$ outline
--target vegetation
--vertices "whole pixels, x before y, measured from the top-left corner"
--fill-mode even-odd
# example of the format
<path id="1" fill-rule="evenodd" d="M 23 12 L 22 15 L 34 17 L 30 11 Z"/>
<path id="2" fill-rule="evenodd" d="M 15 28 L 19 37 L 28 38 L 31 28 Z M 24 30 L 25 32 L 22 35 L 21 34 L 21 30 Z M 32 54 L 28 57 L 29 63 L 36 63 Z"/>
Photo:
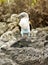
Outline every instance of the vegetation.
<path id="1" fill-rule="evenodd" d="M 24 11 L 28 13 L 30 18 L 31 24 L 33 28 L 39 27 L 43 27 L 48 26 L 48 0 L 42 0 L 44 1 L 38 0 L 0 0 L 0 21 L 3 21 L 1 22 L 6 21 L 7 21 L 7 20 L 10 16 L 10 15 L 14 13 L 18 14 Z M 35 25 L 35 23 L 36 23 L 36 24 Z"/>

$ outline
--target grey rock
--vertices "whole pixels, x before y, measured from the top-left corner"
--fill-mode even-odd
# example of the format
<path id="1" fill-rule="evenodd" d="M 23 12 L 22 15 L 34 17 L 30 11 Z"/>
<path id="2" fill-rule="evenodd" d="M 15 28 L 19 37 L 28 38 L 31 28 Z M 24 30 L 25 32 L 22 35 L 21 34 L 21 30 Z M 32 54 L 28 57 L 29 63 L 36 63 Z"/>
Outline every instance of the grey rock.
<path id="1" fill-rule="evenodd" d="M 8 28 L 8 27 L 5 22 L 0 22 L 0 35 L 4 33 Z"/>
<path id="2" fill-rule="evenodd" d="M 21 36 L 19 36 L 20 34 L 19 35 L 17 34 L 16 38 L 14 37 L 14 35 L 12 35 L 12 33 L 11 33 L 11 37 L 10 37 L 10 35 L 8 34 L 8 32 L 6 34 L 8 34 L 7 36 L 6 35 L 4 40 L 4 36 L 1 37 L 1 42 L 2 44 L 1 45 L 2 45 L 2 49 L 0 49 L 0 59 L 1 60 L 0 63 L 1 65 L 48 65 L 48 40 L 46 38 L 48 34 L 48 33 L 46 33 L 46 31 L 40 31 L 40 32 L 37 32 L 37 35 L 36 36 L 31 36 L 31 37 L 23 38 Z M 8 39 L 8 36 L 9 36 L 9 39 Z M 31 33 L 32 34 L 32 33 Z M 12 38 L 11 38 L 12 37 Z M 7 38 L 7 39 L 6 38 Z M 6 41 L 7 40 L 7 41 Z"/>

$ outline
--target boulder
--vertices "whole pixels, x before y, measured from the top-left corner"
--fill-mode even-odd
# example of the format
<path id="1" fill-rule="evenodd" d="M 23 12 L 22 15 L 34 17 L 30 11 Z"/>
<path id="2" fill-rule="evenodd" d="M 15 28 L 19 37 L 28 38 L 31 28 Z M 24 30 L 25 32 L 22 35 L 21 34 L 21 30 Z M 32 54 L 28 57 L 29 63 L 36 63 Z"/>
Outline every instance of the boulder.
<path id="1" fill-rule="evenodd" d="M 7 65 L 8 64 L 8 65 L 14 65 L 15 62 L 15 65 L 48 65 L 48 33 L 47 33 L 48 31 L 47 32 L 44 29 L 42 30 L 39 28 L 40 30 L 38 30 L 36 29 L 36 30 L 33 30 L 33 34 L 35 34 L 35 36 L 34 35 L 31 35 L 31 37 L 26 37 L 26 38 L 23 38 L 21 36 L 18 36 L 18 34 L 17 35 L 16 38 L 14 36 L 12 33 L 13 33 L 12 31 L 8 31 L 8 32 L 4 33 L 4 35 L 1 36 L 1 41 L 5 42 L 5 44 L 1 46 L 1 49 L 0 49 L 0 58 L 1 60 L 0 63 L 1 65 Z M 37 30 L 38 32 L 35 31 Z M 9 36 L 9 38 L 8 37 Z M 6 37 L 4 38 L 4 37 Z M 4 60 L 6 60 L 4 61 Z M 32 33 L 31 33 L 32 34 Z M 6 38 L 7 38 L 7 39 Z M 22 39 L 21 38 L 22 38 Z M 7 41 L 6 41 L 7 40 Z"/>
<path id="2" fill-rule="evenodd" d="M 8 26 L 8 30 L 13 30 L 16 26 L 17 28 L 17 22 L 12 22 L 14 23 L 9 23 Z"/>
<path id="3" fill-rule="evenodd" d="M 0 35 L 4 33 L 5 32 L 7 32 L 5 31 L 9 28 L 8 27 L 5 22 L 0 22 Z"/>
<path id="4" fill-rule="evenodd" d="M 2 35 L 1 35 L 0 39 L 3 41 L 9 41 L 15 39 L 15 37 L 13 35 L 12 31 L 8 31 L 6 32 Z"/>

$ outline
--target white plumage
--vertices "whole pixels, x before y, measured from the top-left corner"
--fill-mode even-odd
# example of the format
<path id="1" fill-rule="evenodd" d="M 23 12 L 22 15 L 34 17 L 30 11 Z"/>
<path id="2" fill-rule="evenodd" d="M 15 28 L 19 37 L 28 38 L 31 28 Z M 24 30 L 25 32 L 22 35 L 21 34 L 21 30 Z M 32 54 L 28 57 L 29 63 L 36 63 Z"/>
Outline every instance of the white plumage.
<path id="1" fill-rule="evenodd" d="M 19 25 L 21 26 L 21 35 L 23 36 L 24 33 L 28 33 L 30 37 L 30 30 L 29 21 L 29 17 L 27 13 L 25 12 L 21 12 L 23 13 L 19 14 L 19 18 L 21 16 L 23 16 L 20 21 Z"/>

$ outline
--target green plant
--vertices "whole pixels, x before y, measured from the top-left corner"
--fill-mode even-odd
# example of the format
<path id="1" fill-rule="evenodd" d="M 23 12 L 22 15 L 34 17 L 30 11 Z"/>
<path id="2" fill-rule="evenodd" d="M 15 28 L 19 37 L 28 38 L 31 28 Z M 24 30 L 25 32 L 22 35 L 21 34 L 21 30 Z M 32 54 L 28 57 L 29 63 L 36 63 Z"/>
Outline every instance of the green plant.
<path id="1" fill-rule="evenodd" d="M 31 6 L 34 6 L 37 2 L 37 0 L 32 0 Z"/>

